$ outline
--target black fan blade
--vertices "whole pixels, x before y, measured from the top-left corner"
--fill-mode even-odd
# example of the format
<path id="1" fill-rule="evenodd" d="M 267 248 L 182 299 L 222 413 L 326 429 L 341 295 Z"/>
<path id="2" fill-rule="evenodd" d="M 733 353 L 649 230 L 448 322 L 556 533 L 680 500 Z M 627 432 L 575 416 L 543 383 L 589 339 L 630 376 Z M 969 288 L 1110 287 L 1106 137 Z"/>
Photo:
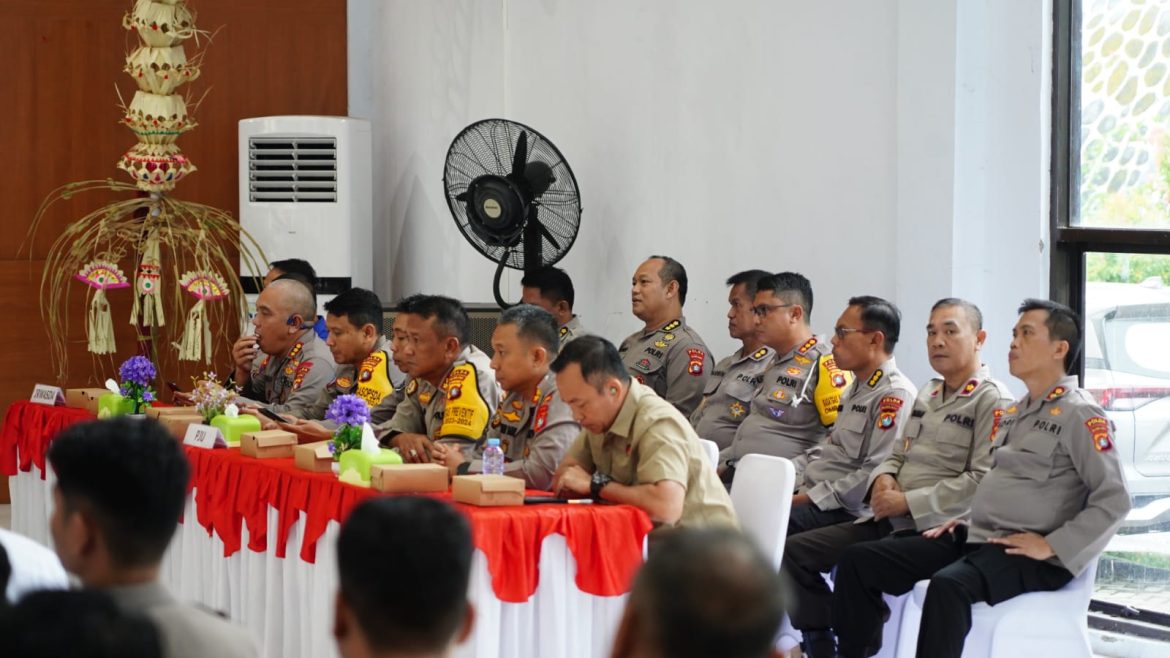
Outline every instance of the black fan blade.
<path id="1" fill-rule="evenodd" d="M 520 177 L 524 176 L 528 154 L 527 141 L 528 143 L 528 136 L 526 131 L 521 131 L 518 137 L 513 157 L 512 170 L 513 177 Z"/>
<path id="2" fill-rule="evenodd" d="M 468 192 L 466 191 L 462 192 L 455 196 L 455 200 L 464 203 L 468 200 Z"/>
<path id="3" fill-rule="evenodd" d="M 543 224 L 544 223 L 537 222 L 540 230 L 541 235 L 558 250 L 560 249 L 560 244 L 552 234 Z"/>

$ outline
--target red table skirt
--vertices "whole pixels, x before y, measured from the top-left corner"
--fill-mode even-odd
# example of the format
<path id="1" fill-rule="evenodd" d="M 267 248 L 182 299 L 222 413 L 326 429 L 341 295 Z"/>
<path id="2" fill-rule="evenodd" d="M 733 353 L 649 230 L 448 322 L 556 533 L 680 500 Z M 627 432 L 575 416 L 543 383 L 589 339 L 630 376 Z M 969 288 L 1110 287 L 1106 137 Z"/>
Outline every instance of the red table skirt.
<path id="1" fill-rule="evenodd" d="M 487 508 L 455 504 L 470 519 L 475 546 L 485 554 L 496 597 L 507 602 L 524 602 L 535 592 L 539 578 L 538 567 L 542 540 L 552 533 L 563 535 L 577 563 L 576 585 L 582 592 L 609 597 L 627 592 L 633 574 L 641 564 L 643 542 L 652 525 L 643 511 L 626 505 L 545 505 Z M 277 510 L 278 518 L 275 554 L 283 559 L 291 526 L 300 518 L 305 530 L 299 558 L 314 562 L 317 542 L 330 521 L 342 522 L 355 505 L 379 492 L 339 482 L 332 474 L 312 473 L 294 468 L 292 459 L 254 459 L 242 456 L 237 449 L 210 450 L 184 446 L 191 465 L 198 524 L 224 541 L 226 558 L 241 549 L 243 523 L 248 525 L 248 549 L 260 553 L 268 550 L 268 509 Z M 85 410 L 39 405 L 21 401 L 8 408 L 0 435 L 0 469 L 10 476 L 37 466 L 44 478 L 45 453 L 55 434 L 68 425 L 93 417 Z M 450 493 L 437 496 L 450 500 Z"/>

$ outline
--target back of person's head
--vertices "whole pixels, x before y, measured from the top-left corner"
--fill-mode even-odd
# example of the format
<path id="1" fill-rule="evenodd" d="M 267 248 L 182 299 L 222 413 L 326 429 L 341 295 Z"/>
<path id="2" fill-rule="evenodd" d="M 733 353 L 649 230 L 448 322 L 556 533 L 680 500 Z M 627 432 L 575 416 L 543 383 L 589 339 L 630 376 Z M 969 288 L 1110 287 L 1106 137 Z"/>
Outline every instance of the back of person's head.
<path id="1" fill-rule="evenodd" d="M 685 305 L 685 301 L 688 288 L 688 282 L 686 270 L 682 264 L 671 257 L 662 255 L 652 255 L 648 259 L 658 259 L 664 262 L 659 271 L 659 278 L 663 286 L 667 286 L 673 281 L 678 281 L 678 294 L 680 306 Z"/>
<path id="2" fill-rule="evenodd" d="M 582 378 L 599 391 L 609 379 L 615 378 L 627 385 L 631 378 L 616 347 L 606 339 L 596 335 L 585 335 L 571 341 L 561 348 L 559 354 L 549 368 L 555 373 L 561 373 L 571 364 L 575 363 L 579 366 Z"/>
<path id="3" fill-rule="evenodd" d="M 680 529 L 663 536 L 639 571 L 630 593 L 627 612 L 614 654 L 615 658 L 624 658 L 628 646 L 651 647 L 657 655 L 673 658 L 761 658 L 769 655 L 783 615 L 780 580 L 777 572 L 751 540 L 739 531 L 728 528 L 712 527 L 700 529 Z"/>
<path id="4" fill-rule="evenodd" d="M 520 304 L 502 311 L 498 325 L 515 325 L 520 340 L 546 348 L 548 355 L 556 355 L 559 347 L 559 327 L 553 315 L 547 311 L 534 305 Z"/>
<path id="5" fill-rule="evenodd" d="M 762 279 L 757 283 L 757 290 L 761 292 L 770 292 L 785 303 L 800 306 L 803 310 L 803 316 L 806 325 L 810 323 L 813 306 L 813 293 L 810 281 L 801 274 L 793 272 L 782 272 Z"/>
<path id="6" fill-rule="evenodd" d="M 121 568 L 153 566 L 159 563 L 175 531 L 184 507 L 190 472 L 189 464 L 178 443 L 164 427 L 155 420 L 121 417 L 76 424 L 65 429 L 49 447 L 48 460 L 58 478 L 56 486 L 63 504 L 62 514 L 84 513 L 93 522 L 107 547 L 111 564 Z"/>
<path id="7" fill-rule="evenodd" d="M 19 603 L 0 614 L 0 637 L 3 643 L 3 655 L 33 658 L 157 658 L 163 656 L 160 632 L 148 618 L 123 612 L 105 592 L 98 590 L 58 590 L 32 592 L 21 599 Z"/>
<path id="8" fill-rule="evenodd" d="M 368 324 L 372 324 L 380 333 L 382 320 L 382 305 L 380 300 L 374 292 L 359 288 L 351 288 L 342 292 L 329 301 L 325 303 L 324 308 L 327 313 L 340 317 L 346 317 L 350 324 L 359 329 Z"/>
<path id="9" fill-rule="evenodd" d="M 457 338 L 462 346 L 470 344 L 470 319 L 462 303 L 452 298 L 436 295 L 411 295 L 401 300 L 398 306 L 398 312 L 415 315 L 425 319 L 433 319 L 433 325 L 437 334 L 442 338 L 451 337 Z"/>
<path id="10" fill-rule="evenodd" d="M 886 354 L 893 354 L 900 335 L 900 327 L 901 315 L 900 311 L 893 303 L 881 298 L 873 296 L 857 296 L 849 299 L 848 305 L 859 307 L 862 327 L 868 331 L 881 331 L 884 337 L 883 348 Z"/>
<path id="11" fill-rule="evenodd" d="M 1068 350 L 1064 358 L 1064 369 L 1066 374 L 1072 374 L 1076 369 L 1082 347 L 1083 325 L 1081 317 L 1069 307 L 1063 304 L 1048 300 L 1030 298 L 1024 300 L 1018 310 L 1020 315 L 1033 310 L 1047 311 L 1048 316 L 1044 323 L 1048 330 L 1050 339 L 1054 341 L 1066 341 L 1068 345 Z"/>
<path id="12" fill-rule="evenodd" d="M 572 281 L 568 274 L 562 269 L 552 266 L 546 266 L 535 270 L 525 273 L 521 280 L 521 286 L 538 289 L 541 296 L 554 304 L 563 301 L 572 309 L 575 298 L 575 293 Z"/>
<path id="13" fill-rule="evenodd" d="M 769 272 L 762 270 L 755 269 L 742 271 L 732 275 L 726 280 L 725 285 L 732 287 L 740 284 L 744 284 L 744 291 L 749 300 L 753 297 L 757 291 L 758 284 L 761 280 L 773 276 Z"/>
<path id="14" fill-rule="evenodd" d="M 311 283 L 303 276 L 296 274 L 283 274 L 276 278 L 268 287 L 280 288 L 291 313 L 300 314 L 306 323 L 310 323 L 317 317 L 317 303 L 316 293 Z"/>
<path id="15" fill-rule="evenodd" d="M 473 546 L 468 521 L 450 505 L 431 497 L 375 497 L 357 506 L 343 524 L 338 540 L 339 592 L 339 617 L 356 624 L 367 646 L 374 652 L 394 650 L 406 653 L 437 652 L 461 640 L 470 632 L 472 616 L 468 595 Z M 351 628 L 334 628 L 344 655 L 347 643 L 356 641 Z"/>
<path id="16" fill-rule="evenodd" d="M 270 267 L 279 271 L 284 275 L 294 275 L 309 285 L 311 289 L 316 290 L 318 282 L 317 273 L 310 263 L 302 259 L 292 258 L 270 262 Z"/>

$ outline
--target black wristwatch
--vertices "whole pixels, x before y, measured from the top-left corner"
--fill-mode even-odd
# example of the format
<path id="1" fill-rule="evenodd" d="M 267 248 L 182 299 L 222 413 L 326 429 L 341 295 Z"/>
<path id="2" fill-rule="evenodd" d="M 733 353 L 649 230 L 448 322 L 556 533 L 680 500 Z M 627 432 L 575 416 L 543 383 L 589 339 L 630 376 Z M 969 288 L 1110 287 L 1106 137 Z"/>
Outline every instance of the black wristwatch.
<path id="1" fill-rule="evenodd" d="M 613 481 L 613 477 L 601 472 L 596 472 L 592 475 L 591 484 L 591 495 L 594 500 L 601 501 L 601 490 L 607 485 Z"/>

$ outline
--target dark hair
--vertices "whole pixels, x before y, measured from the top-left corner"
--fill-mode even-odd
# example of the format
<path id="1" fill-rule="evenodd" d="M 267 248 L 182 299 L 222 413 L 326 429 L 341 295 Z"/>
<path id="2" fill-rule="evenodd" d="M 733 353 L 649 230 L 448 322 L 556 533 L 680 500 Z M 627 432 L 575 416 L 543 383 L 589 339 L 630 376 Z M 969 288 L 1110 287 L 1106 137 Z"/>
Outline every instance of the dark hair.
<path id="1" fill-rule="evenodd" d="M 658 274 L 661 282 L 665 287 L 672 281 L 678 281 L 678 286 L 680 306 L 685 305 L 685 301 L 688 288 L 687 274 L 683 265 L 676 260 L 668 256 L 660 255 L 652 255 L 648 259 L 661 259 L 663 262 Z"/>
<path id="2" fill-rule="evenodd" d="M 318 281 L 316 271 L 310 263 L 302 259 L 296 259 L 294 258 L 274 261 L 269 264 L 270 268 L 280 270 L 283 275 L 293 275 L 301 277 L 303 281 L 309 285 L 311 289 L 316 289 Z"/>
<path id="3" fill-rule="evenodd" d="M 745 284 L 745 291 L 749 298 L 754 297 L 757 290 L 758 283 L 761 279 L 772 276 L 769 272 L 756 269 L 743 271 L 734 274 L 726 280 L 725 285 L 733 287 L 740 284 Z"/>
<path id="4" fill-rule="evenodd" d="M 560 373 L 572 363 L 578 364 L 583 378 L 600 391 L 608 378 L 615 377 L 627 385 L 630 380 L 630 376 L 616 347 L 606 339 L 593 335 L 585 335 L 571 341 L 562 347 L 559 354 L 549 368 L 555 373 Z"/>
<path id="5" fill-rule="evenodd" d="M 107 592 L 92 590 L 48 590 L 29 593 L 0 617 L 0 635 L 4 642 L 5 655 L 27 658 L 154 658 L 163 656 L 160 632 L 147 617 L 122 611 Z"/>
<path id="6" fill-rule="evenodd" d="M 1050 339 L 1067 341 L 1069 348 L 1064 360 L 1064 369 L 1066 374 L 1072 374 L 1077 365 L 1082 347 L 1083 325 L 1081 317 L 1069 307 L 1054 301 L 1028 298 L 1019 306 L 1018 315 L 1034 310 L 1042 310 L 1048 313 L 1045 323 L 1049 333 Z"/>
<path id="7" fill-rule="evenodd" d="M 794 272 L 781 272 L 760 280 L 757 284 L 757 291 L 769 291 L 786 303 L 800 306 L 804 312 L 804 320 L 806 325 L 810 323 L 814 300 L 811 284 L 805 276 Z"/>
<path id="8" fill-rule="evenodd" d="M 546 349 L 550 355 L 556 355 L 559 347 L 559 327 L 553 315 L 542 308 L 532 305 L 521 304 L 506 309 L 501 314 L 498 325 L 511 324 L 516 326 L 519 337 L 526 342 L 534 342 Z"/>
<path id="9" fill-rule="evenodd" d="M 49 446 L 48 459 L 57 477 L 57 488 L 63 497 L 65 513 L 82 510 L 91 514 L 110 552 L 112 561 L 120 567 L 154 566 L 159 563 L 175 531 L 184 507 L 190 473 L 188 462 L 179 444 L 163 426 L 154 419 L 118 418 L 86 422 L 67 427 Z"/>
<path id="10" fill-rule="evenodd" d="M 404 496 L 372 498 L 357 506 L 342 526 L 337 545 L 340 595 L 352 609 L 363 632 L 373 648 L 380 650 L 394 649 L 405 652 L 435 651 L 448 646 L 466 614 L 473 547 L 469 525 L 466 519 L 449 504 L 433 498 Z"/>
<path id="11" fill-rule="evenodd" d="M 869 331 L 881 331 L 884 336 L 883 350 L 887 354 L 892 354 L 899 339 L 901 315 L 900 310 L 892 303 L 884 299 L 874 296 L 857 296 L 849 299 L 848 306 L 860 306 L 862 327 Z"/>
<path id="12" fill-rule="evenodd" d="M 646 624 L 647 637 L 664 657 L 681 658 L 719 656 L 723 658 L 754 658 L 768 655 L 783 616 L 781 585 L 778 573 L 750 539 L 738 531 L 728 528 L 711 527 L 699 529 L 678 529 L 664 536 L 639 571 L 630 594 L 629 603 Z"/>
<path id="13" fill-rule="evenodd" d="M 959 307 L 965 312 L 973 329 L 977 332 L 983 329 L 983 316 L 978 306 L 971 302 L 960 298 L 949 297 L 938 300 L 931 308 L 931 313 L 941 308 L 950 307 Z"/>
<path id="14" fill-rule="evenodd" d="M 287 281 L 299 284 L 296 288 L 299 292 L 292 293 L 292 312 L 301 314 L 305 322 L 311 325 L 317 314 L 317 308 L 316 293 L 309 281 L 303 276 L 296 274 L 283 274 L 275 279 L 272 283 Z"/>
<path id="15" fill-rule="evenodd" d="M 460 301 L 448 297 L 435 295 L 412 295 L 401 300 L 398 306 L 398 312 L 417 315 L 425 319 L 434 318 L 434 325 L 441 337 L 456 337 L 464 347 L 470 343 L 470 321 L 467 313 Z"/>
<path id="16" fill-rule="evenodd" d="M 371 291 L 359 288 L 349 288 L 324 304 L 325 311 L 338 317 L 345 316 L 354 327 L 361 328 L 368 324 L 372 324 L 380 333 L 382 321 L 382 307 L 380 299 Z"/>
<path id="17" fill-rule="evenodd" d="M 5 595 L 12 572 L 11 566 L 5 546 L 0 542 L 0 611 L 3 611 L 7 605 L 8 601 Z"/>
<path id="18" fill-rule="evenodd" d="M 525 273 L 521 280 L 521 286 L 535 288 L 539 290 L 540 295 L 554 303 L 565 301 L 571 310 L 574 304 L 575 294 L 573 284 L 568 274 L 560 268 L 550 266 L 547 266 Z"/>

